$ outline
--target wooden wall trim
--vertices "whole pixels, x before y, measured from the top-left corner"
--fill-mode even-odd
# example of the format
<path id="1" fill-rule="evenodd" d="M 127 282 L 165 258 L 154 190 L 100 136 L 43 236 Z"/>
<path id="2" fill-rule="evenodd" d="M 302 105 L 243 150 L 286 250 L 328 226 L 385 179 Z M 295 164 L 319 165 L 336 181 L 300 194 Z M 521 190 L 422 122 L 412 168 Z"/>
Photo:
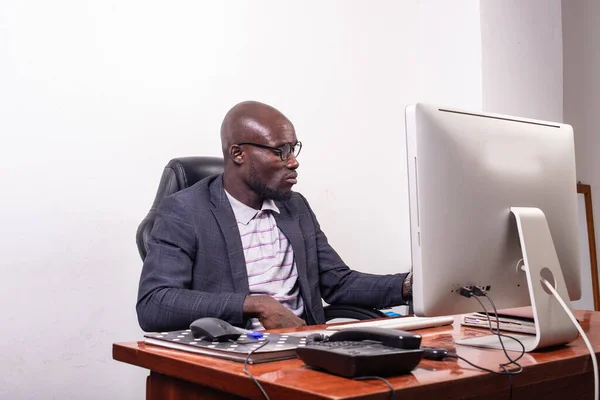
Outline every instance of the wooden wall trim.
<path id="1" fill-rule="evenodd" d="M 588 238 L 588 244 L 590 256 L 590 262 L 594 305 L 595 312 L 600 310 L 600 290 L 598 276 L 598 272 L 595 235 L 593 215 L 593 211 L 591 189 L 590 185 L 579 182 L 577 184 L 577 192 L 584 195 L 586 218 Z"/>

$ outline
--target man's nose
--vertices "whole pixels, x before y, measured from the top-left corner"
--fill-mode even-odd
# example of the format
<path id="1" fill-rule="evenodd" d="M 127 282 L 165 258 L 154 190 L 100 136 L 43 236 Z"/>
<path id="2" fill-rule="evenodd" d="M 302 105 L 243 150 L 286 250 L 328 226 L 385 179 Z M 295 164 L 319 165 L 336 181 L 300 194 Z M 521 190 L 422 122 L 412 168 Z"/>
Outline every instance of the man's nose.
<path id="1" fill-rule="evenodd" d="M 299 167 L 299 163 L 296 158 L 294 154 L 292 152 L 289 157 L 286 163 L 286 167 L 290 169 L 295 169 Z"/>

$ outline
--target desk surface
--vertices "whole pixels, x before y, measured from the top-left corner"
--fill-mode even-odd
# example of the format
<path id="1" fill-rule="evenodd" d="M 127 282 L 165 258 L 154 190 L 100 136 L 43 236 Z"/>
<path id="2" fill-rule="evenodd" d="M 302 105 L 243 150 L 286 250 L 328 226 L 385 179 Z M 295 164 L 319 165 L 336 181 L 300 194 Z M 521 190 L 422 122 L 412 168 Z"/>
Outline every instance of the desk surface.
<path id="1" fill-rule="evenodd" d="M 171 377 L 199 387 L 205 387 L 240 396 L 258 399 L 264 398 L 257 387 L 243 372 L 243 363 L 235 362 L 135 342 L 131 343 L 114 343 L 113 348 L 113 359 L 150 369 L 156 377 Z M 582 339 L 578 339 L 568 345 L 549 350 L 525 354 L 519 362 L 525 369 L 521 374 L 513 376 L 513 399 L 526 398 L 583 398 L 592 398 L 593 389 L 592 366 L 588 351 Z M 461 361 L 450 359 L 446 361 L 423 360 L 411 374 L 387 378 L 397 392 L 397 399 L 484 398 L 488 400 L 498 398 L 508 399 L 509 377 L 489 373 L 476 369 Z M 260 382 L 272 399 L 288 398 L 317 399 L 353 399 L 388 398 L 389 389 L 385 383 L 377 380 L 367 381 L 356 381 L 309 369 L 298 359 L 293 359 L 247 366 L 249 370 Z M 507 361 L 501 351 L 475 348 L 455 345 L 457 339 L 484 335 L 490 333 L 482 329 L 461 327 L 457 317 L 454 325 L 416 331 L 424 337 L 421 345 L 446 348 L 478 365 L 497 370 L 499 364 Z M 597 354 L 600 347 L 600 312 L 575 311 Z M 313 330 L 319 327 L 312 326 L 296 330 Z"/>

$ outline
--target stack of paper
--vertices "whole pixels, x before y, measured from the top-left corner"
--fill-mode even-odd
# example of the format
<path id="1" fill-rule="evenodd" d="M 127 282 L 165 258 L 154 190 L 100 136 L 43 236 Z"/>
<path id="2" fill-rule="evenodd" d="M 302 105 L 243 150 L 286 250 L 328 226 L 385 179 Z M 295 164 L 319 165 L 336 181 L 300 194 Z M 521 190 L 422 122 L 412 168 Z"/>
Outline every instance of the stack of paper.
<path id="1" fill-rule="evenodd" d="M 510 310 L 502 310 L 498 313 L 499 329 L 501 330 L 508 331 L 531 334 L 536 334 L 534 319 L 525 312 L 510 312 Z M 461 325 L 488 329 L 491 321 L 491 325 L 492 329 L 497 330 L 498 326 L 496 315 L 495 313 L 489 313 L 490 319 L 489 323 L 487 316 L 483 313 L 477 313 L 463 315 Z"/>

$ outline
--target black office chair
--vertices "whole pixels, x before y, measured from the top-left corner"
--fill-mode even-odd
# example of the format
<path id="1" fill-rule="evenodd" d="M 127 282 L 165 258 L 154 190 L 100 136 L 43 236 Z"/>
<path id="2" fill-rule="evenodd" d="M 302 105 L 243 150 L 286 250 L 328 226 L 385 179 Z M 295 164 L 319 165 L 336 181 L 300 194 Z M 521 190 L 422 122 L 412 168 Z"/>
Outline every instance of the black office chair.
<path id="1" fill-rule="evenodd" d="M 184 189 L 209 176 L 222 173 L 224 168 L 223 158 L 215 157 L 195 156 L 197 157 L 184 157 L 172 159 L 165 167 L 159 185 L 156 196 L 149 212 L 139 226 L 136 235 L 137 248 L 143 261 L 146 257 L 148 237 L 153 227 L 156 216 L 156 212 L 161 202 L 165 197 Z M 329 305 L 324 308 L 324 313 L 327 321 L 337 318 L 363 320 L 375 318 L 389 317 L 384 313 L 378 310 L 346 305 Z"/>
<path id="2" fill-rule="evenodd" d="M 222 158 L 216 157 L 182 157 L 173 159 L 166 165 L 163 171 L 155 198 L 148 214 L 139 225 L 136 235 L 136 241 L 140 257 L 144 260 L 147 253 L 147 243 L 149 235 L 153 228 L 156 216 L 156 212 L 160 204 L 164 198 L 179 191 L 191 186 L 197 182 L 209 176 L 222 173 L 224 168 L 224 163 Z"/>

